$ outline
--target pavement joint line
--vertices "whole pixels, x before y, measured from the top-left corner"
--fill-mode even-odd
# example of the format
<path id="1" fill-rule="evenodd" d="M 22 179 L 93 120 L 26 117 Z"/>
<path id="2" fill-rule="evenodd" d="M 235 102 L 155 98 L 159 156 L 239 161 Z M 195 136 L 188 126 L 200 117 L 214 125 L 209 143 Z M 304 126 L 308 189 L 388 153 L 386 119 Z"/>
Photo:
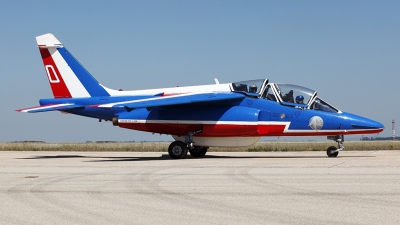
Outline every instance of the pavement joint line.
<path id="1" fill-rule="evenodd" d="M 374 151 L 370 151 L 363 155 L 355 157 L 350 159 L 337 164 L 333 165 L 327 168 L 331 168 L 336 167 L 343 164 L 347 163 L 351 161 L 353 161 L 360 158 L 371 154 L 377 152 L 376 150 Z"/>

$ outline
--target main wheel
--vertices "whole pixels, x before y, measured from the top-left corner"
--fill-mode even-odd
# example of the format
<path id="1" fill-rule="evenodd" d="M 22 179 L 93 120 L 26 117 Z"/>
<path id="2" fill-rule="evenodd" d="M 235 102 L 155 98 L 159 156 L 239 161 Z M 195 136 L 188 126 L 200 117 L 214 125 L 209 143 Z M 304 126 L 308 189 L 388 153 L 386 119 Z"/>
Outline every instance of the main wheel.
<path id="1" fill-rule="evenodd" d="M 327 149 L 327 153 L 328 157 L 337 157 L 337 156 L 339 152 L 331 152 L 337 150 L 337 147 L 333 146 L 331 146 Z"/>
<path id="2" fill-rule="evenodd" d="M 206 153 L 208 149 L 208 147 L 199 147 L 198 146 L 194 147 L 195 148 L 189 150 L 190 153 L 193 157 L 198 158 L 203 157 Z"/>
<path id="3" fill-rule="evenodd" d="M 168 149 L 169 156 L 174 159 L 181 159 L 186 157 L 188 150 L 186 144 L 180 141 L 175 141 L 171 143 Z"/>

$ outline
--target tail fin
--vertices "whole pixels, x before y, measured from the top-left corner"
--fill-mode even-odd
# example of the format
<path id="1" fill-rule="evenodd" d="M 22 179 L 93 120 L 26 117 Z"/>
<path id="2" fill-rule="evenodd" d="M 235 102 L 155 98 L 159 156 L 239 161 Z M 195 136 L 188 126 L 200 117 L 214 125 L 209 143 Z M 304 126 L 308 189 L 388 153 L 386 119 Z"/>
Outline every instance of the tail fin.
<path id="1" fill-rule="evenodd" d="M 110 95 L 103 86 L 101 86 L 97 80 L 74 58 L 53 34 L 49 33 L 36 37 L 37 42 L 46 72 L 54 97 L 55 98 L 66 98 L 83 97 L 106 96 Z"/>

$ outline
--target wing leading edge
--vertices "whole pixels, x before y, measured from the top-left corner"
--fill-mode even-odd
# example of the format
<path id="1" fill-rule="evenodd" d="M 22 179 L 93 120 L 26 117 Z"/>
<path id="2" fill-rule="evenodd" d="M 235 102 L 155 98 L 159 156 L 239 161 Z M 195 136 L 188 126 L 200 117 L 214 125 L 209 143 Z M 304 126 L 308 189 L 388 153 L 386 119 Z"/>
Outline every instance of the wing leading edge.
<path id="1" fill-rule="evenodd" d="M 102 108 L 123 108 L 130 109 L 163 106 L 180 105 L 184 104 L 203 103 L 221 101 L 237 100 L 246 98 L 246 94 L 240 93 L 231 92 L 229 93 L 208 93 L 186 94 L 177 95 L 169 96 L 156 95 L 155 97 L 136 100 L 124 101 L 110 103 L 97 105 L 97 107 Z M 40 106 L 33 107 L 15 110 L 21 112 L 33 113 L 51 111 L 77 109 L 82 109 L 86 107 L 85 105 L 81 105 L 73 103 L 63 103 L 59 104 L 48 104 Z M 91 107 L 95 106 L 92 104 L 87 104 Z"/>
<path id="2" fill-rule="evenodd" d="M 131 109 L 138 108 L 142 108 L 164 106 L 179 105 L 183 104 L 204 103 L 217 101 L 241 99 L 247 98 L 244 94 L 231 92 L 229 93 L 210 93 L 190 94 L 186 94 L 170 96 L 163 96 L 157 97 L 138 100 L 126 101 L 122 102 L 118 102 L 107 104 L 98 105 L 98 107 L 103 108 L 117 108 L 122 107 Z"/>

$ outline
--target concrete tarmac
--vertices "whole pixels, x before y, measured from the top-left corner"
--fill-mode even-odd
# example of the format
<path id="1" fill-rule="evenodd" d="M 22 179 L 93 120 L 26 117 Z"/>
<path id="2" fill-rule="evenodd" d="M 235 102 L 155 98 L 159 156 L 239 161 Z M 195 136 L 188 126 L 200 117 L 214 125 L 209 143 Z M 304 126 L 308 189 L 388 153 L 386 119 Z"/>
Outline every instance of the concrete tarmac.
<path id="1" fill-rule="evenodd" d="M 0 152 L 0 224 L 336 224 L 400 224 L 400 151 L 342 151 L 337 158 L 328 158 L 325 152 L 240 152 L 209 153 L 203 158 L 196 159 L 189 156 L 182 160 L 171 160 L 167 153 L 107 152 Z"/>

